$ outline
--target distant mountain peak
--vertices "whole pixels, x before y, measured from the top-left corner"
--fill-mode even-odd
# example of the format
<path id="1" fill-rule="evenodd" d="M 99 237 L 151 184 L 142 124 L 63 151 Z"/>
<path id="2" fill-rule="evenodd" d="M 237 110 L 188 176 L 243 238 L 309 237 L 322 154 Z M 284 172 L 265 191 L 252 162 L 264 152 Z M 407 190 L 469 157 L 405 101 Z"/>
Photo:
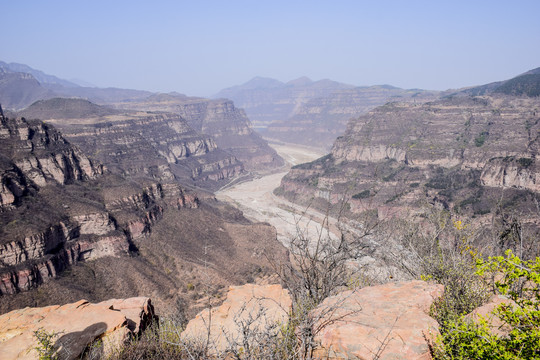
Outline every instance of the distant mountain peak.
<path id="1" fill-rule="evenodd" d="M 42 71 L 34 69 L 27 65 L 18 63 L 7 63 L 0 60 L 0 67 L 12 72 L 25 73 L 31 74 L 34 78 L 42 84 L 52 84 L 61 85 L 67 87 L 79 87 L 79 85 L 73 82 L 62 79 L 52 75 L 47 74 Z"/>
<path id="2" fill-rule="evenodd" d="M 313 83 L 313 81 L 309 78 L 305 76 L 303 76 L 296 79 L 290 81 L 286 83 L 287 85 L 298 86 L 307 86 Z"/>
<path id="3" fill-rule="evenodd" d="M 272 78 L 257 76 L 247 82 L 239 86 L 246 89 L 267 88 L 279 87 L 283 85 L 284 84 L 280 81 Z"/>

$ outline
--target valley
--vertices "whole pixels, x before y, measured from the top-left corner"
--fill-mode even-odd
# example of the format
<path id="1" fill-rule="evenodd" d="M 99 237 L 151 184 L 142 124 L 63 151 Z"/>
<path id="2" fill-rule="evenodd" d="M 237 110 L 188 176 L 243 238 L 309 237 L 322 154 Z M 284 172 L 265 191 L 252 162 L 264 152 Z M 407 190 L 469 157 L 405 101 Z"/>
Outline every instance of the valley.
<path id="1" fill-rule="evenodd" d="M 496 301 L 495 269 L 488 277 L 478 276 L 477 267 L 499 255 L 523 265 L 524 271 L 535 271 L 540 253 L 540 99 L 540 68 L 507 80 L 471 88 L 444 91 L 408 90 L 386 85 L 357 87 L 328 80 L 312 81 L 305 77 L 285 83 L 263 77 L 224 90 L 212 99 L 169 93 L 80 87 L 22 65 L 0 63 L 0 101 L 8 105 L 0 114 L 0 352 L 32 351 L 34 325 L 26 321 L 37 313 L 49 330 L 70 331 L 69 337 L 81 338 L 78 332 L 96 325 L 94 318 L 77 330 L 55 319 L 55 311 L 69 311 L 72 318 L 87 310 L 108 318 L 115 309 L 125 337 L 115 347 L 130 348 L 127 340 L 141 335 L 137 322 L 160 321 L 158 339 L 171 340 L 171 330 L 177 343 L 163 348 L 203 354 L 202 359 L 235 358 L 242 359 L 272 358 L 280 350 L 288 360 L 310 353 L 323 359 L 332 350 L 342 358 L 370 358 L 377 350 L 391 354 L 416 353 L 406 358 L 426 358 L 433 350 L 425 334 L 426 328 L 445 333 L 448 322 Z M 377 334 L 361 334 L 382 324 L 395 324 Z M 93 345 L 108 337 L 102 333 L 88 336 Z M 404 341 L 382 347 L 389 335 Z M 351 334 L 340 333 L 342 320 L 345 327 L 355 324 Z M 2 339 L 15 328 L 14 341 Z M 154 346 L 161 340 L 137 338 Z M 372 344 L 366 348 L 354 347 L 360 342 Z M 343 343 L 348 349 L 334 348 L 334 343 Z M 203 340 L 205 349 L 191 347 Z M 64 351 L 64 339 L 54 345 Z M 299 349 L 300 342 L 314 348 Z M 25 321 L 14 323 L 13 315 Z"/>
<path id="2" fill-rule="evenodd" d="M 312 161 L 324 155 L 319 149 L 293 144 L 269 143 L 287 163 L 281 172 L 262 176 L 249 181 L 223 188 L 216 192 L 216 197 L 220 200 L 226 201 L 234 205 L 242 211 L 247 218 L 259 222 L 266 222 L 275 227 L 280 242 L 286 246 L 292 237 L 296 235 L 298 228 L 305 230 L 312 236 L 316 235 L 320 230 L 320 224 L 326 216 L 315 209 L 303 207 L 273 194 L 273 190 L 279 186 L 282 178 L 286 175 L 290 167 L 302 163 Z"/>

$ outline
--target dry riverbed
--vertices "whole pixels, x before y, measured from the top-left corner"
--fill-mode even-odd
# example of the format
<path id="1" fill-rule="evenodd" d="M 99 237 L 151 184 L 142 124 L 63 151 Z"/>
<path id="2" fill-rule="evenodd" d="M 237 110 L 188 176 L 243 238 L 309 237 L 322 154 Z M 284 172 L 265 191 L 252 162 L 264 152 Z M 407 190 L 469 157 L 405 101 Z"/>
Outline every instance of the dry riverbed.
<path id="1" fill-rule="evenodd" d="M 255 221 L 268 222 L 276 228 L 278 233 L 278 238 L 286 247 L 291 237 L 297 234 L 299 230 L 311 237 L 317 237 L 321 230 L 320 223 L 324 220 L 324 215 L 311 209 L 306 209 L 274 195 L 273 190 L 279 186 L 281 180 L 291 166 L 301 163 L 312 161 L 326 154 L 319 149 L 289 144 L 274 144 L 269 144 L 287 161 L 288 165 L 282 172 L 264 176 L 220 190 L 216 194 L 218 199 L 234 203 L 244 214 L 248 218 Z"/>

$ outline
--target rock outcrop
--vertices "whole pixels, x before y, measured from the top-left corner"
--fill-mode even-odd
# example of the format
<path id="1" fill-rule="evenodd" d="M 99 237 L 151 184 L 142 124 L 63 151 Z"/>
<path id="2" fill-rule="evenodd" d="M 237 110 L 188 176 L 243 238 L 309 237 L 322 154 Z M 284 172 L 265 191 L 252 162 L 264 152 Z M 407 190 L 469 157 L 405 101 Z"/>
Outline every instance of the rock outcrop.
<path id="1" fill-rule="evenodd" d="M 209 347 L 219 354 L 231 349 L 236 350 L 244 345 L 245 340 L 253 341 L 258 337 L 269 332 L 277 332 L 280 325 L 286 323 L 292 304 L 291 298 L 288 292 L 279 285 L 259 285 L 247 284 L 242 286 L 230 287 L 225 301 L 218 307 L 211 309 L 205 309 L 189 322 L 185 330 L 182 334 L 183 339 L 197 343 L 207 338 L 208 331 L 210 332 Z"/>
<path id="2" fill-rule="evenodd" d="M 431 359 L 428 341 L 432 335 L 438 333 L 438 325 L 435 319 L 428 316 L 430 306 L 436 298 L 442 295 L 443 286 L 430 284 L 420 281 L 401 282 L 369 287 L 354 291 L 347 291 L 326 299 L 311 313 L 317 321 L 314 326 L 315 332 L 314 340 L 317 345 L 314 351 L 314 358 L 342 359 L 346 358 L 365 359 Z"/>
<path id="3" fill-rule="evenodd" d="M 35 186 L 44 186 L 48 184 L 65 185 L 75 181 L 93 179 L 102 174 L 103 170 L 99 164 L 95 164 L 78 149 L 70 145 L 56 129 L 38 121 L 28 121 L 24 119 L 9 119 L 0 115 L 0 153 L 2 157 L 0 161 L 0 207 L 7 208 L 19 202 L 22 196 L 35 190 Z"/>
<path id="4" fill-rule="evenodd" d="M 106 356 L 117 349 L 132 337 L 140 335 L 156 318 L 153 307 L 149 298 L 140 297 L 125 299 L 114 299 L 95 304 L 82 300 L 71 304 L 50 306 L 42 308 L 26 308 L 12 311 L 0 316 L 0 353 L 3 359 L 34 359 L 38 357 L 36 349 L 39 345 L 35 333 L 40 332 L 57 335 L 52 340 L 59 357 L 66 360 L 77 359 L 97 340 L 102 340 L 102 347 L 93 351 L 99 351 L 101 356 Z"/>

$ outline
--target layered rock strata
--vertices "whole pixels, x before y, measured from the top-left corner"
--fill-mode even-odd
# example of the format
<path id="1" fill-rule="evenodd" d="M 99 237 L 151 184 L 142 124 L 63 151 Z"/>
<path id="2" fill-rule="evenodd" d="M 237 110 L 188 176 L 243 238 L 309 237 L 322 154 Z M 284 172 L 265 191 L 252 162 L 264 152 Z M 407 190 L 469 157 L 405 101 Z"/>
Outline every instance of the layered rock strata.
<path id="1" fill-rule="evenodd" d="M 165 111 L 179 115 L 197 132 L 211 136 L 219 148 L 233 155 L 244 164 L 247 170 L 270 170 L 283 166 L 283 161 L 271 147 L 253 130 L 251 122 L 243 110 L 236 107 L 232 101 L 224 99 L 213 100 L 168 94 L 158 94 L 149 97 L 143 101 L 133 101 L 114 104 L 118 108 L 148 111 Z"/>
<path id="2" fill-rule="evenodd" d="M 478 215 L 489 213 L 501 199 L 509 208 L 532 209 L 534 195 L 540 191 L 537 160 L 539 143 L 540 117 L 538 98 L 521 98 L 502 96 L 488 97 L 454 97 L 424 104 L 394 103 L 380 107 L 363 116 L 350 121 L 344 136 L 337 139 L 330 154 L 311 163 L 295 166 L 283 180 L 278 192 L 295 201 L 306 203 L 310 201 L 325 207 L 328 202 L 335 204 L 345 197 L 353 214 L 376 209 L 381 217 L 402 214 L 408 209 L 415 209 L 427 202 L 436 203 L 443 207 Z"/>
<path id="3" fill-rule="evenodd" d="M 53 120 L 48 120 L 62 130 L 66 137 L 90 156 L 106 164 L 111 172 L 130 178 L 143 178 L 169 182 L 176 181 L 209 189 L 217 189 L 242 173 L 244 168 L 242 163 L 234 156 L 219 148 L 212 137 L 200 134 L 194 130 L 178 115 L 139 113 L 92 118 Z"/>

